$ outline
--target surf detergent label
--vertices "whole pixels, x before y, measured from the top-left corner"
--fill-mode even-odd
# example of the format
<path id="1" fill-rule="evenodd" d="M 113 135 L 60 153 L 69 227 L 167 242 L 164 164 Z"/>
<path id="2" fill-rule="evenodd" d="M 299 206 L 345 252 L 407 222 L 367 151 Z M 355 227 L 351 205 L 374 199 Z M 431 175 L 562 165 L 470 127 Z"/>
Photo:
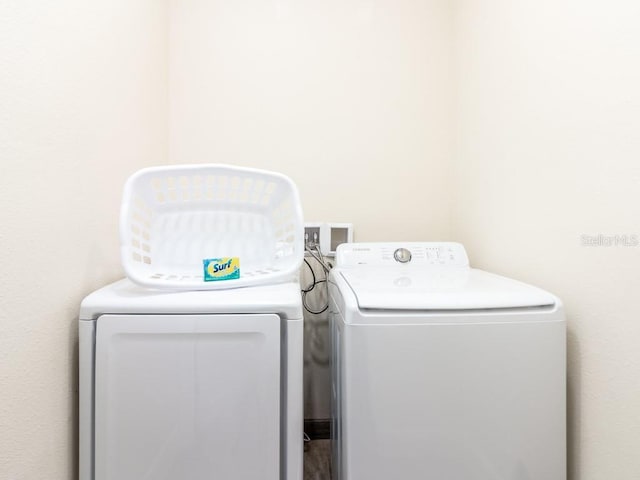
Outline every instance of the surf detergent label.
<path id="1" fill-rule="evenodd" d="M 239 257 L 225 257 L 223 258 L 203 259 L 204 273 L 204 281 L 221 281 L 235 279 L 240 279 L 240 261 Z"/>

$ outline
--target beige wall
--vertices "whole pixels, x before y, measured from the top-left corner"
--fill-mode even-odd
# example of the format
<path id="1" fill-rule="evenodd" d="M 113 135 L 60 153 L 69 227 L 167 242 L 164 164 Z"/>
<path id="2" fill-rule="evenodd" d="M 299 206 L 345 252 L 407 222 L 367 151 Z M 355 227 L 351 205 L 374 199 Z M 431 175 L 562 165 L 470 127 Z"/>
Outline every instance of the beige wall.
<path id="1" fill-rule="evenodd" d="M 170 158 L 173 163 L 198 162 L 220 162 L 277 170 L 292 177 L 300 189 L 305 217 L 309 221 L 353 222 L 356 240 L 393 240 L 446 239 L 449 234 L 449 172 L 452 143 L 451 9 L 449 0 L 287 1 L 176 0 L 171 2 L 170 53 Z M 329 341 L 326 314 L 305 316 L 305 418 L 322 419 L 330 417 Z M 313 296 L 308 302 L 320 306 L 325 299 Z"/>
<path id="2" fill-rule="evenodd" d="M 120 275 L 117 223 L 122 183 L 131 172 L 145 165 L 166 161 L 167 62 L 166 49 L 167 9 L 155 0 L 108 0 L 94 1 L 0 1 L 0 480 L 70 479 L 75 477 L 77 452 L 77 312 L 82 296 Z"/>
<path id="3" fill-rule="evenodd" d="M 639 441 L 640 437 L 640 247 L 583 247 L 581 235 L 618 234 L 640 235 L 640 3 L 630 0 L 592 1 L 459 0 L 456 4 L 456 41 L 458 90 L 456 172 L 454 178 L 453 236 L 467 245 L 474 265 L 538 284 L 558 294 L 566 303 L 569 333 L 569 385 L 570 479 L 575 480 L 630 479 L 640 477 Z"/>
<path id="4" fill-rule="evenodd" d="M 170 57 L 170 158 L 172 162 L 224 162 L 279 170 L 291 176 L 300 188 L 305 216 L 309 221 L 352 221 L 359 240 L 446 238 L 449 231 L 448 172 L 450 153 L 452 79 L 450 73 L 451 8 L 448 0 L 289 1 L 265 1 L 177 0 L 171 2 Z"/>
<path id="5" fill-rule="evenodd" d="M 171 2 L 170 55 L 170 160 L 175 163 L 215 161 L 278 170 L 293 177 L 300 190 L 306 220 L 353 222 L 356 240 L 412 240 L 449 237 L 449 171 L 452 143 L 451 9 L 448 0 L 410 1 L 262 1 L 176 0 Z M 330 417 L 328 322 L 325 314 L 305 316 L 305 418 L 322 419 Z M 313 305 L 322 305 L 323 297 L 308 298 Z"/>

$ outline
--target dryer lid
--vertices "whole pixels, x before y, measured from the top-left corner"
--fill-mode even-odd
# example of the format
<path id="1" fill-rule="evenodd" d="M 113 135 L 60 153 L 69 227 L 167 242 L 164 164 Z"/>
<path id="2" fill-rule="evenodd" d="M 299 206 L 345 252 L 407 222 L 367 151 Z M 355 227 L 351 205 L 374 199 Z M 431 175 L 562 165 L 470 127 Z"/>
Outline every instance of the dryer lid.
<path id="1" fill-rule="evenodd" d="M 341 270 L 341 274 L 353 291 L 360 309 L 391 310 L 461 310 L 494 309 L 552 306 L 556 303 L 555 297 L 544 290 L 504 277 L 479 270 L 464 267 L 422 268 L 372 268 L 362 266 L 357 268 Z"/>

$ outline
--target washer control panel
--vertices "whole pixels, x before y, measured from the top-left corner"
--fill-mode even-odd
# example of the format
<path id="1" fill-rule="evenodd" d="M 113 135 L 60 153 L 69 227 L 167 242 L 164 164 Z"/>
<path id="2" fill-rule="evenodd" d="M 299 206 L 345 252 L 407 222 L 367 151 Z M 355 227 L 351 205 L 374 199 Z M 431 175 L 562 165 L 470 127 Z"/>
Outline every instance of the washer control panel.
<path id="1" fill-rule="evenodd" d="M 465 249 L 461 244 L 453 242 L 393 242 L 389 243 L 346 243 L 339 246 L 336 253 L 336 266 L 369 265 L 410 265 L 433 266 L 450 266 L 469 267 L 469 262 Z"/>

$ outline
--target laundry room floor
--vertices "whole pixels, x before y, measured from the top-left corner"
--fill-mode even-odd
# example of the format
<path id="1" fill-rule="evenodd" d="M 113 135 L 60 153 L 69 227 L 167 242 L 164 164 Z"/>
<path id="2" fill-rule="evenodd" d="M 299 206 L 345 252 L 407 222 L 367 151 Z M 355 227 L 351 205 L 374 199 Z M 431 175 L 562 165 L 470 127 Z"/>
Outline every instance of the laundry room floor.
<path id="1" fill-rule="evenodd" d="M 306 443 L 304 455 L 304 480 L 331 480 L 330 466 L 331 462 L 330 455 L 330 440 L 318 439 Z"/>

